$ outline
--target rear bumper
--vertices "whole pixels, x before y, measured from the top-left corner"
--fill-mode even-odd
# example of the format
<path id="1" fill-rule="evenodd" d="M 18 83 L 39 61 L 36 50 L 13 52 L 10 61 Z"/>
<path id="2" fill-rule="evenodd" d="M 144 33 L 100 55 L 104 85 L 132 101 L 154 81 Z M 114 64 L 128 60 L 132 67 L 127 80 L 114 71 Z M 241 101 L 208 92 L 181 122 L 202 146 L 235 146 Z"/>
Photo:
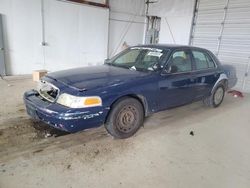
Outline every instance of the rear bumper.
<path id="1" fill-rule="evenodd" d="M 103 124 L 105 120 L 108 110 L 103 107 L 97 107 L 81 109 L 73 109 L 65 107 L 56 103 L 53 103 L 43 100 L 35 90 L 31 90 L 24 94 L 24 101 L 28 115 L 33 119 L 40 120 L 53 127 L 64 131 L 71 132 L 71 133 L 99 126 Z"/>

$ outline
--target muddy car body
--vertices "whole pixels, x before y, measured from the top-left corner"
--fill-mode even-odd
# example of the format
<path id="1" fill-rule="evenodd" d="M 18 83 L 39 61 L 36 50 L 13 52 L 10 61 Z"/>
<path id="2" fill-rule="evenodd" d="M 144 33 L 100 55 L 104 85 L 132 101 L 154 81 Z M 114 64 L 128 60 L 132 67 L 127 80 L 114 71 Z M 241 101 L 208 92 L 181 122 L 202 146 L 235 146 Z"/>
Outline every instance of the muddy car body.
<path id="1" fill-rule="evenodd" d="M 144 117 L 156 112 L 195 101 L 202 100 L 209 106 L 217 107 L 221 104 L 226 90 L 234 85 L 237 80 L 234 69 L 228 68 L 225 70 L 216 57 L 210 51 L 203 49 L 189 46 L 153 45 L 142 45 L 140 46 L 130 47 L 113 58 L 107 61 L 104 65 L 80 68 L 50 73 L 44 77 L 42 79 L 37 90 L 27 91 L 24 95 L 24 101 L 26 106 L 27 112 L 32 118 L 40 120 L 58 129 L 70 132 L 75 132 L 99 126 L 104 124 L 109 133 L 115 137 L 120 138 L 126 138 L 134 134 L 143 123 Z"/>

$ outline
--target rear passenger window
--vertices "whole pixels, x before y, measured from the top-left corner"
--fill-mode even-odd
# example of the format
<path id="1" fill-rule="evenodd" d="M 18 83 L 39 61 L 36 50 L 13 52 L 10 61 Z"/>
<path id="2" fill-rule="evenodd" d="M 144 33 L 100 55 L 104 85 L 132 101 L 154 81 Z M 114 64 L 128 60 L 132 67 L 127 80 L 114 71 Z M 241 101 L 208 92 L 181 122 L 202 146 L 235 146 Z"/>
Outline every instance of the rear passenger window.
<path id="1" fill-rule="evenodd" d="M 198 51 L 192 51 L 192 53 L 194 57 L 196 65 L 196 69 L 199 70 L 211 68 L 214 68 L 215 66 L 215 65 L 212 59 L 208 54 Z"/>

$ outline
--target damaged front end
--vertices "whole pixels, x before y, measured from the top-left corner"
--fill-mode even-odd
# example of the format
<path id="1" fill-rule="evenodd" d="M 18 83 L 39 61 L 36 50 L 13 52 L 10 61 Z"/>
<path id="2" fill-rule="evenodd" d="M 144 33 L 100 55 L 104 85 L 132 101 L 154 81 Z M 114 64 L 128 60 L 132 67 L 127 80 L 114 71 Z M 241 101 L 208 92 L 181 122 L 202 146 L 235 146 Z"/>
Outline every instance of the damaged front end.
<path id="1" fill-rule="evenodd" d="M 102 105 L 91 105 L 91 102 L 97 102 L 92 100 L 87 101 L 88 104 L 90 104 L 90 107 L 82 105 L 79 109 L 72 101 L 68 102 L 69 98 L 61 104 L 57 102 L 60 96 L 61 96 L 60 89 L 52 84 L 45 81 L 41 81 L 38 86 L 37 91 L 33 90 L 25 92 L 24 97 L 24 101 L 28 115 L 33 119 L 42 121 L 47 124 L 57 129 L 73 133 L 82 130 L 97 127 L 103 124 L 107 113 L 107 110 L 104 109 Z M 86 103 L 86 97 L 79 97 L 76 99 L 84 99 Z M 71 104 L 74 107 L 70 107 Z"/>

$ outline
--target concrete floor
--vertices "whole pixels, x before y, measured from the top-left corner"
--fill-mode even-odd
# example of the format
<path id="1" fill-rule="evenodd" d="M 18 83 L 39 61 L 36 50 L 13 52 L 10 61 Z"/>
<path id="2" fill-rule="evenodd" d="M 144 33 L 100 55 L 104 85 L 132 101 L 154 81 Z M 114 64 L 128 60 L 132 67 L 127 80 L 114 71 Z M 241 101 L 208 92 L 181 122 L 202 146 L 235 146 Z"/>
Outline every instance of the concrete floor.
<path id="1" fill-rule="evenodd" d="M 43 134 L 32 127 L 33 123 L 26 115 L 22 101 L 22 95 L 25 90 L 36 86 L 29 78 L 17 77 L 11 77 L 7 82 L 0 80 L 0 184 L 1 188 L 17 187 L 21 188 L 48 187 L 72 188 L 79 187 L 168 187 L 175 188 L 189 187 L 208 188 L 215 187 L 250 188 L 250 96 L 246 96 L 242 99 L 227 95 L 222 105 L 216 109 L 207 108 L 200 102 L 155 114 L 146 119 L 145 125 L 134 137 L 124 140 L 115 140 L 107 135 L 103 127 L 75 134 L 70 134 L 58 137 L 45 138 Z M 190 131 L 194 131 L 194 136 L 189 135 Z"/>

